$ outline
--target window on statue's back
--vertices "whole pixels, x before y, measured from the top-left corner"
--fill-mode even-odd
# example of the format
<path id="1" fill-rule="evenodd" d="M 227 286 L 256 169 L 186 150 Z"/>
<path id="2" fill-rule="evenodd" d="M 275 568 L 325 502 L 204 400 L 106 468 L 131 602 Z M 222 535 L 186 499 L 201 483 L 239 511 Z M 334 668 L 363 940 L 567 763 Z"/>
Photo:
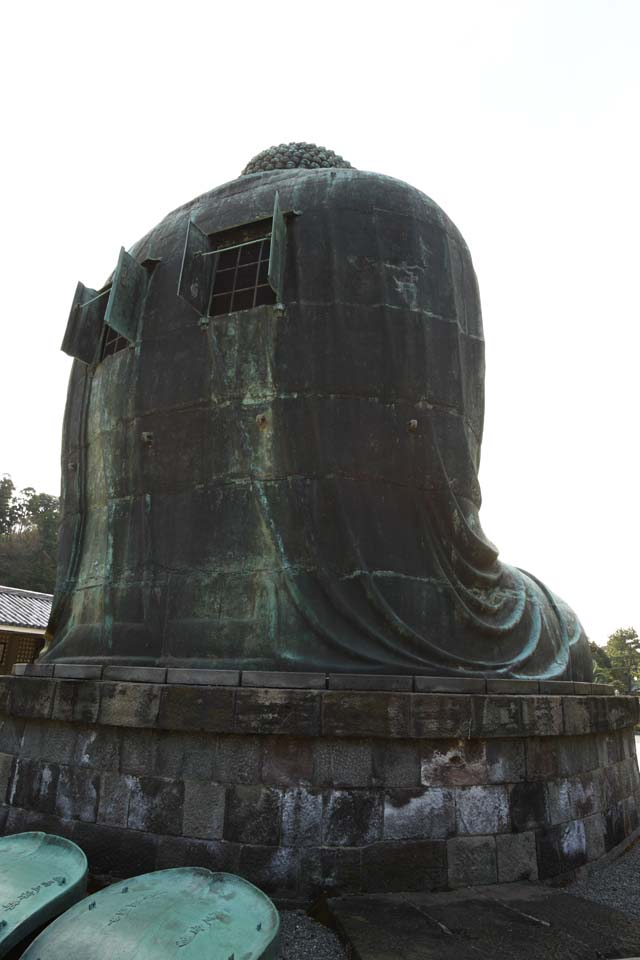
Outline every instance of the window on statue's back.
<path id="1" fill-rule="evenodd" d="M 286 227 L 276 192 L 272 218 L 256 221 L 214 234 L 205 234 L 194 221 L 189 221 L 178 288 L 178 295 L 203 317 L 214 317 L 247 310 L 264 305 L 274 305 L 282 302 L 284 265 L 286 242 Z"/>

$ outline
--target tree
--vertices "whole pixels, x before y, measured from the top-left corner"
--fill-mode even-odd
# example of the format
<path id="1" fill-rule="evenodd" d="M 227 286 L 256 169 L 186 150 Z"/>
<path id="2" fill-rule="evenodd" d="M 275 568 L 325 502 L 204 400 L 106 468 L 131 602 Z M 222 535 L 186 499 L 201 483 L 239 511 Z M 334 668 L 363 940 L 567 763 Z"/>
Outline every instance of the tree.
<path id="1" fill-rule="evenodd" d="M 35 488 L 27 487 L 17 493 L 11 477 L 6 473 L 0 477 L 0 584 L 51 593 L 55 585 L 59 515 L 59 499 L 49 494 L 35 492 Z"/>
<path id="2" fill-rule="evenodd" d="M 621 689 L 628 693 L 632 691 L 640 673 L 640 638 L 636 630 L 632 627 L 618 629 L 610 635 L 605 648 L 611 664 L 611 673 L 615 684 Z"/>
<path id="3" fill-rule="evenodd" d="M 606 649 L 591 640 L 589 643 L 593 661 L 593 674 L 595 682 L 602 683 L 613 684 L 614 680 L 611 661 Z"/>

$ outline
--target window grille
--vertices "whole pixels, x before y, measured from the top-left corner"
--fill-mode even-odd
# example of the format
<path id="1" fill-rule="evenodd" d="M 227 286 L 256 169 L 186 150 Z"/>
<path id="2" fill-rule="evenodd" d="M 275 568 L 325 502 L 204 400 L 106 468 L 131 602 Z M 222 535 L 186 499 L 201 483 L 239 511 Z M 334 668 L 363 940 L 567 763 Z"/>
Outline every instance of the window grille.
<path id="1" fill-rule="evenodd" d="M 273 216 L 270 220 L 251 223 L 216 235 L 207 235 L 191 220 L 188 226 L 177 294 L 202 316 L 219 316 L 263 305 L 279 303 L 283 298 L 283 283 L 286 242 L 286 226 L 279 204 L 277 191 L 274 198 Z"/>
<path id="2" fill-rule="evenodd" d="M 99 357 L 99 361 L 125 348 L 129 345 L 129 341 L 125 337 L 121 336 L 111 327 L 105 323 L 102 337 L 101 348 Z"/>
<path id="3" fill-rule="evenodd" d="M 268 270 L 271 245 L 269 236 L 260 239 L 222 249 L 217 255 L 215 272 L 209 314 L 215 316 L 248 309 L 265 304 L 272 304 L 276 302 L 276 294 L 268 282 Z"/>
<path id="4" fill-rule="evenodd" d="M 34 661 L 37 651 L 37 647 L 36 643 L 33 639 L 21 637 L 17 642 L 16 647 L 16 651 L 15 662 L 20 663 L 29 663 Z"/>

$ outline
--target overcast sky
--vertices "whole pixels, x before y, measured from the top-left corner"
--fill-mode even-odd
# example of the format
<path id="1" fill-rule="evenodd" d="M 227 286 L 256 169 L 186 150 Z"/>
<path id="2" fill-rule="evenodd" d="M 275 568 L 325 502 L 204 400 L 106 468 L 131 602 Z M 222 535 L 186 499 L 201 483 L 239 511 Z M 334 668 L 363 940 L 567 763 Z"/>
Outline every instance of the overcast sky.
<path id="1" fill-rule="evenodd" d="M 71 361 L 58 351 L 77 279 L 98 288 L 115 266 L 117 256 L 177 205 L 237 175 L 252 155 L 273 144 L 303 139 L 333 148 L 355 166 L 404 179 L 434 198 L 456 222 L 470 246 L 480 284 L 487 342 L 487 401 L 481 475 L 484 529 L 506 560 L 531 571 L 574 606 L 590 635 L 601 643 L 617 626 L 640 625 L 638 482 L 639 478 L 639 181 L 640 3 L 635 0 L 429 0 L 389 3 L 177 2 L 57 2 L 4 5 L 0 67 L 3 95 L 2 220 L 0 473 L 9 471 L 17 485 L 58 492 L 61 422 Z"/>

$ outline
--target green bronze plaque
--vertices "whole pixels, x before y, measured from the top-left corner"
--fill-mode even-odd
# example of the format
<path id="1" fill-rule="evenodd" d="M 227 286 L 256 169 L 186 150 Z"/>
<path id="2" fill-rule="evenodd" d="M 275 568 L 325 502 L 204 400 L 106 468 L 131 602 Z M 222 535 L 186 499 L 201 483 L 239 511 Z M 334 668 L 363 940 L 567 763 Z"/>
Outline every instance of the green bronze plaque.
<path id="1" fill-rule="evenodd" d="M 0 838 L 0 957 L 4 957 L 17 944 L 30 933 L 57 916 L 78 901 L 86 893 L 87 861 L 81 849 L 69 840 L 40 832 L 30 832 Z"/>
<path id="2" fill-rule="evenodd" d="M 279 925 L 278 912 L 268 897 L 250 883 L 234 875 L 197 868 L 177 868 L 142 875 L 113 885 L 78 903 L 49 927 L 32 943 L 23 956 L 23 960 L 100 960 L 106 957 L 116 957 L 120 960 L 170 960 L 203 958 L 221 960 L 255 960 L 273 958 Z"/>

